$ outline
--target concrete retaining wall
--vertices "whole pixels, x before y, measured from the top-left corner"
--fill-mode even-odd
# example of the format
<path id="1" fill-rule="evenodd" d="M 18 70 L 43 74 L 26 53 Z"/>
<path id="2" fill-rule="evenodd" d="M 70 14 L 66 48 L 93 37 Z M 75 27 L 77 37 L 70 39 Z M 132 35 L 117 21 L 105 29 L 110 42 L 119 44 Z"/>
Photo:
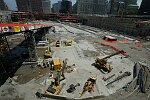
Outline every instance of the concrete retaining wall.
<path id="1" fill-rule="evenodd" d="M 109 17 L 93 16 L 80 16 L 77 18 L 81 20 L 79 21 L 82 21 L 83 24 L 94 27 L 107 29 L 110 30 L 115 30 L 119 32 L 122 32 L 122 34 L 125 34 L 133 36 L 138 36 L 143 37 L 150 36 L 150 22 L 144 22 L 142 22 L 146 20 L 147 21 L 147 19 L 131 18 L 125 18 L 113 17 Z"/>

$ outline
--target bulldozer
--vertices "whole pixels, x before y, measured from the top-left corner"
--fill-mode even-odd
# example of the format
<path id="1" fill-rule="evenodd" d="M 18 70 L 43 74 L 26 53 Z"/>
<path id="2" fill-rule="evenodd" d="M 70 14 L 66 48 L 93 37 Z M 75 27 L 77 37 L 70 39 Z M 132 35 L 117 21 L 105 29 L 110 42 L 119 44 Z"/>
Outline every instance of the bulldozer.
<path id="1" fill-rule="evenodd" d="M 71 46 L 72 44 L 72 40 L 68 40 L 66 41 L 65 42 L 66 47 L 67 46 Z"/>
<path id="2" fill-rule="evenodd" d="M 56 47 L 60 47 L 61 45 L 61 41 L 57 40 L 56 43 Z"/>
<path id="3" fill-rule="evenodd" d="M 119 51 L 110 55 L 105 57 L 101 59 L 98 58 L 94 61 L 96 62 L 91 65 L 93 65 L 100 70 L 106 73 L 112 72 L 110 71 L 113 69 L 111 65 L 107 63 L 107 59 L 113 56 L 117 55 L 121 53 L 126 53 L 122 50 L 120 51 Z"/>

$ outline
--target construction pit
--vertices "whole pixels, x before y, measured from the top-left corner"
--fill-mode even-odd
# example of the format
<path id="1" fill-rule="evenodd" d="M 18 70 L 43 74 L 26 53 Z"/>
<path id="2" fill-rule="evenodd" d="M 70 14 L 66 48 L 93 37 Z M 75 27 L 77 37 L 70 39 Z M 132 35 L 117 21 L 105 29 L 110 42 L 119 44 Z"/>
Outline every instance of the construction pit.
<path id="1" fill-rule="evenodd" d="M 37 63 L 31 64 L 23 64 L 16 72 L 12 78 L 8 78 L 5 83 L 1 86 L 0 91 L 0 100 L 36 100 L 38 99 L 47 100 L 80 99 L 90 99 L 99 100 L 100 98 L 104 100 L 106 99 L 110 99 L 114 100 L 130 98 L 129 99 L 137 98 L 136 99 L 140 97 L 144 100 L 148 99 L 150 96 L 149 83 L 150 85 L 150 74 L 148 66 L 150 60 L 149 51 L 147 54 L 146 48 L 143 46 L 135 44 L 136 39 L 130 38 L 126 36 L 114 34 L 111 34 L 111 32 L 99 29 L 99 32 L 97 33 L 87 29 L 87 31 L 80 29 L 82 26 L 76 25 L 80 28 L 71 27 L 70 24 L 63 24 L 54 22 L 44 22 L 48 24 L 52 23 L 55 28 L 55 33 L 50 29 L 46 35 L 45 41 L 50 39 L 50 43 L 43 46 L 37 46 L 36 48 L 38 60 Z M 62 63 L 62 68 L 64 63 L 67 69 L 64 69 L 63 74 L 59 76 L 60 80 L 59 83 L 62 87 L 58 94 L 53 94 L 45 95 L 45 92 L 49 87 L 52 83 L 53 78 L 58 76 L 60 70 L 51 70 L 55 68 L 55 63 L 53 67 L 49 64 L 49 66 L 37 66 L 39 62 L 45 61 L 50 62 L 56 59 L 60 59 Z M 109 73 L 99 69 L 93 65 L 93 64 L 97 58 L 101 59 L 110 56 L 107 60 L 107 63 L 113 68 Z M 88 90 L 83 93 L 84 88 L 85 84 L 90 77 L 96 77 L 96 82 L 93 86 L 93 90 L 89 92 Z M 137 80 L 139 80 L 140 72 L 140 69 L 144 69 L 145 76 L 143 76 L 145 81 L 143 85 L 145 89 L 144 92 L 146 93 L 141 93 L 140 90 L 141 89 L 139 83 L 137 86 Z M 103 36 L 110 35 L 117 38 L 117 42 L 112 42 L 103 40 Z M 47 49 L 49 45 L 51 50 L 52 58 L 44 59 L 44 53 Z M 75 85 L 79 83 L 79 85 L 74 88 L 74 90 L 70 93 L 67 91 L 70 87 L 71 84 Z M 66 46 L 64 42 L 68 40 L 72 40 L 71 46 Z M 124 49 L 125 53 L 121 53 L 114 55 L 113 54 L 119 51 Z M 60 40 L 60 46 L 56 48 L 56 41 Z M 140 62 L 140 67 L 135 67 L 136 62 Z M 143 63 L 147 63 L 146 67 L 141 67 Z M 40 95 L 36 94 L 40 92 Z"/>

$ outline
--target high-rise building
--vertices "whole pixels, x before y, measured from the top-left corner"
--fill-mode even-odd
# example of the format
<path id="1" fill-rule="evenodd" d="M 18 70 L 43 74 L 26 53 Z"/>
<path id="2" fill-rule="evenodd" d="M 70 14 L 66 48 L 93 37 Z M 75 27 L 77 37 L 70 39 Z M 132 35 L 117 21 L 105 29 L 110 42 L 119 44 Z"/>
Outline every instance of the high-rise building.
<path id="1" fill-rule="evenodd" d="M 125 9 L 129 8 L 127 7 L 132 5 L 136 6 L 137 4 L 137 0 L 109 0 L 109 3 L 110 7 L 108 8 L 110 8 L 108 12 L 111 14 L 118 14 L 119 11 Z"/>
<path id="2" fill-rule="evenodd" d="M 22 11 L 33 12 L 42 12 L 47 13 L 51 12 L 51 4 L 50 0 L 16 0 L 17 6 L 18 7 L 18 11 Z"/>
<path id="3" fill-rule="evenodd" d="M 53 4 L 52 7 L 52 12 L 55 13 L 59 13 L 59 12 L 61 8 L 61 1 L 57 1 L 59 2 Z"/>
<path id="4" fill-rule="evenodd" d="M 61 5 L 60 13 L 71 13 L 72 11 L 72 2 L 67 0 L 62 0 Z"/>
<path id="5" fill-rule="evenodd" d="M 143 0 L 141 4 L 140 8 L 138 12 L 139 15 L 150 15 L 150 7 L 149 3 L 150 5 L 150 0 Z"/>
<path id="6" fill-rule="evenodd" d="M 25 12 L 31 11 L 30 3 L 29 0 L 16 0 L 17 8 L 18 6 L 18 11 Z"/>
<path id="7" fill-rule="evenodd" d="M 0 10 L 4 10 L 2 11 L 6 10 L 4 11 L 8 10 L 8 7 L 4 1 L 5 0 L 0 0 Z"/>
<path id="8" fill-rule="evenodd" d="M 72 8 L 72 12 L 73 14 L 77 14 L 77 3 L 75 3 Z"/>
<path id="9" fill-rule="evenodd" d="M 102 15 L 106 14 L 106 0 L 77 0 L 77 13 L 80 14 L 98 14 Z"/>

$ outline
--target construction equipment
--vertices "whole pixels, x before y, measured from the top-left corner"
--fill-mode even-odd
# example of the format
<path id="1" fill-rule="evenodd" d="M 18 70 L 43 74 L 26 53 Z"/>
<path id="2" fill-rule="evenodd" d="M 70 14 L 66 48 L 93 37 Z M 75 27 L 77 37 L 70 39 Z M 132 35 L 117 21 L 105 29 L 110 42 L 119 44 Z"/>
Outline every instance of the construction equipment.
<path id="1" fill-rule="evenodd" d="M 66 47 L 67 46 L 71 46 L 72 44 L 72 40 L 68 40 L 66 41 L 65 42 Z"/>
<path id="2" fill-rule="evenodd" d="M 52 86 L 50 85 L 46 91 L 45 92 L 45 93 L 36 92 L 35 95 L 39 98 L 45 97 L 50 98 L 51 98 L 52 93 L 54 95 L 59 95 L 59 94 L 64 86 L 65 84 L 64 82 L 62 85 L 56 86 Z"/>
<path id="3" fill-rule="evenodd" d="M 112 75 L 107 78 L 103 77 L 103 80 L 106 81 L 110 79 L 114 76 L 116 75 L 114 74 Z"/>
<path id="4" fill-rule="evenodd" d="M 117 55 L 121 53 L 126 53 L 122 50 L 120 51 L 119 51 L 108 56 L 101 59 L 98 58 L 94 61 L 96 62 L 91 65 L 93 65 L 99 69 L 105 72 L 109 72 L 107 73 L 111 72 L 112 68 L 112 66 L 111 65 L 107 63 L 107 59 L 113 56 Z"/>
<path id="5" fill-rule="evenodd" d="M 60 59 L 53 59 L 52 64 L 51 63 L 52 68 L 50 69 L 55 70 L 57 70 L 55 71 L 61 70 L 63 63 Z"/>
<path id="6" fill-rule="evenodd" d="M 77 86 L 81 86 L 80 85 L 78 82 L 76 85 L 71 84 L 69 89 L 66 90 L 68 91 L 66 92 L 71 93 L 75 91 Z"/>
<path id="7" fill-rule="evenodd" d="M 56 47 L 60 47 L 61 45 L 61 43 L 58 39 L 56 42 Z"/>
<path id="8" fill-rule="evenodd" d="M 48 49 L 46 50 L 45 51 L 44 57 L 45 59 L 53 57 L 52 56 L 52 55 L 50 47 L 50 43 L 48 43 Z"/>
<path id="9" fill-rule="evenodd" d="M 95 77 L 90 77 L 85 84 L 83 88 L 83 90 L 81 94 L 80 98 L 88 91 L 89 92 L 94 91 L 94 87 L 96 84 L 96 82 L 97 78 Z"/>
<path id="10" fill-rule="evenodd" d="M 60 82 L 58 78 L 57 77 L 53 79 L 52 78 L 51 84 L 45 92 L 45 93 L 49 95 L 52 94 L 58 95 L 60 92 L 60 88 L 62 88 L 62 85 L 61 87 Z"/>
<path id="11" fill-rule="evenodd" d="M 105 86 L 108 86 L 113 83 L 123 78 L 131 75 L 131 72 L 124 72 L 124 73 L 116 78 L 112 81 Z"/>

